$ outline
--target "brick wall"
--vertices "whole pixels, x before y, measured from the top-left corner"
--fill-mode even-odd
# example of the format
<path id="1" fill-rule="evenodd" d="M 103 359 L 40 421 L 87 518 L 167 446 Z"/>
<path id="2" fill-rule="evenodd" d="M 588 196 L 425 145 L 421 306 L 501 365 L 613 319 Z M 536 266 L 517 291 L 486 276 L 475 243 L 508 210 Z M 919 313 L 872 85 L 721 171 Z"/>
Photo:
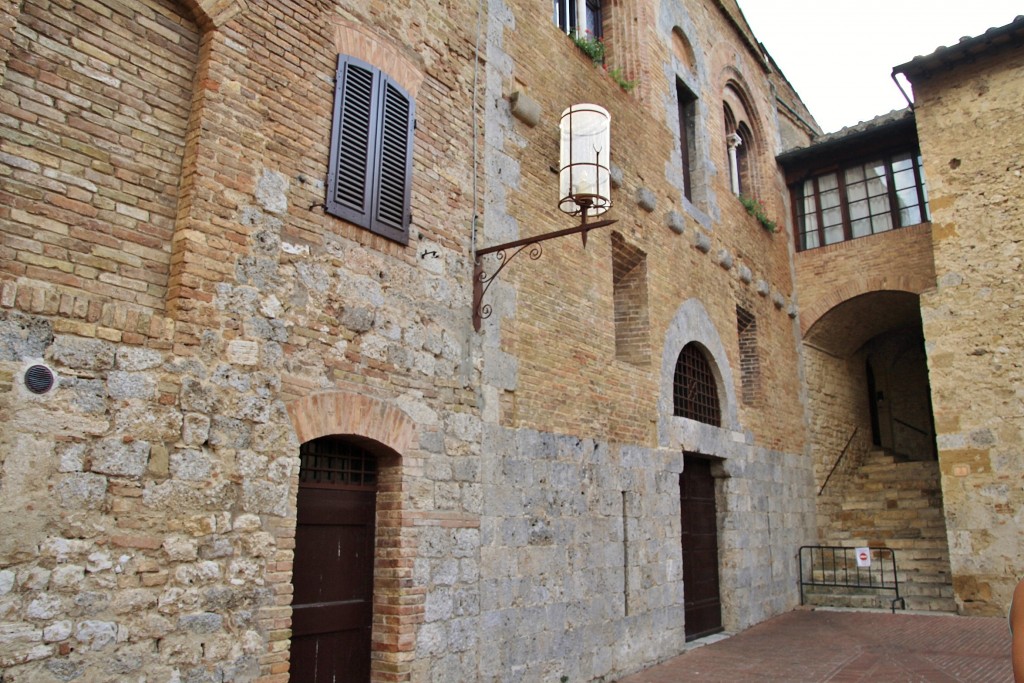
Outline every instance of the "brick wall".
<path id="1" fill-rule="evenodd" d="M 646 255 L 641 251 L 630 247 L 618 233 L 611 233 L 615 338 L 616 357 L 639 366 L 650 364 L 650 330 L 648 304 Z"/>
<path id="2" fill-rule="evenodd" d="M 925 223 L 919 225 L 800 252 L 796 256 L 796 276 L 801 305 L 801 330 L 805 335 L 825 313 L 840 304 L 863 294 L 888 290 L 919 294 L 935 287 L 935 269 L 932 250 L 932 224 Z"/>
<path id="3" fill-rule="evenodd" d="M 615 227 L 631 245 L 647 254 L 652 349 L 657 349 L 669 321 L 682 301 L 692 296 L 705 302 L 728 345 L 732 365 L 740 367 L 734 304 L 743 295 L 758 318 L 764 378 L 794 400 L 777 402 L 769 416 L 753 410 L 745 417 L 759 440 L 777 447 L 799 449 L 802 411 L 797 400 L 796 348 L 785 302 L 790 293 L 789 250 L 786 234 L 769 235 L 743 208 L 728 189 L 724 135 L 721 123 L 722 92 L 728 78 L 736 79 L 734 63 L 744 64 L 744 82 L 751 83 L 751 107 L 759 117 L 758 130 L 768 131 L 773 100 L 748 52 L 731 41 L 702 53 L 694 90 L 699 98 L 698 145 L 707 174 L 710 219 L 682 201 L 681 172 L 668 168 L 665 149 L 678 148 L 674 79 L 665 79 L 663 67 L 645 72 L 643 92 L 626 95 L 547 21 L 521 21 L 514 34 L 506 36 L 506 49 L 516 58 L 512 83 L 538 102 L 545 116 L 537 128 L 516 128 L 527 144 L 520 150 L 504 150 L 518 161 L 520 174 L 517 186 L 507 196 L 508 213 L 515 218 L 521 237 L 569 226 L 572 220 L 558 215 L 554 200 L 556 178 L 549 170 L 554 157 L 539 150 L 557 150 L 556 117 L 569 104 L 599 97 L 612 113 L 612 161 L 623 170 L 623 185 L 613 192 Z M 650 440 L 653 434 L 649 428 L 659 378 L 646 369 L 615 362 L 615 338 L 612 331 L 614 289 L 608 236 L 594 233 L 584 251 L 573 240 L 552 243 L 541 262 L 513 265 L 501 275 L 518 290 L 515 320 L 503 324 L 503 349 L 520 358 L 520 390 L 505 405 L 511 423 L 567 433 L 599 434 L 625 442 Z M 715 4 L 693 3 L 683 23 L 704 22 L 692 27 L 693 36 L 728 34 L 733 30 Z M 772 158 L 770 135 L 759 146 L 765 157 L 754 160 L 764 180 L 766 208 L 781 218 L 782 199 L 772 190 L 782 183 L 766 160 Z M 662 20 L 664 32 L 644 42 L 646 51 L 659 63 L 672 63 L 671 23 Z M 665 224 L 670 211 L 685 216 L 686 234 L 678 235 Z M 642 187 L 657 200 L 652 212 L 640 207 L 636 201 Z M 694 248 L 697 233 L 710 236 L 709 252 Z M 772 302 L 775 291 L 784 298 L 782 308 Z M 637 17 L 649 10 L 643 2 L 635 10 Z M 552 72 L 549 65 L 561 63 L 567 68 Z M 598 393 L 590 389 L 597 381 L 604 386 Z M 531 15 L 514 4 L 519 15 Z M 570 395 L 572 401 L 550 400 Z"/>
<path id="4" fill-rule="evenodd" d="M 4 112 L 2 127 L 4 161 L 2 227 L 3 277 L 9 281 L 45 283 L 63 311 L 84 310 L 113 301 L 135 304 L 144 312 L 163 309 L 170 263 L 170 243 L 177 213 L 177 194 L 198 51 L 198 31 L 194 23 L 170 4 L 127 8 L 24 2 L 6 61 Z"/>

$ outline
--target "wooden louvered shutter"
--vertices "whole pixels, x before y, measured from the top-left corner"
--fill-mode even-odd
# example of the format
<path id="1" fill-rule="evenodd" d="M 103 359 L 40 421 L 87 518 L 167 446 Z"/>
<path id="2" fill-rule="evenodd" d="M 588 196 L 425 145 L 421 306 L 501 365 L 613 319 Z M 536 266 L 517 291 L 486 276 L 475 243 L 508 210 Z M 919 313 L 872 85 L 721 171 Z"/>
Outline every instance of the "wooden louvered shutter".
<path id="1" fill-rule="evenodd" d="M 328 213 L 365 227 L 369 226 L 372 172 L 371 161 L 375 156 L 375 128 L 374 123 L 379 73 L 368 65 L 343 55 L 338 60 L 327 198 L 326 204 Z"/>
<path id="2" fill-rule="evenodd" d="M 326 205 L 328 213 L 366 228 L 380 235 L 404 244 L 408 242 L 409 207 L 411 192 L 411 159 L 414 103 L 400 87 L 379 70 L 352 57 L 339 54 Z"/>
<path id="3" fill-rule="evenodd" d="M 379 159 L 374 197 L 371 231 L 404 244 L 408 242 L 408 227 L 410 211 L 413 129 L 414 125 L 414 103 L 402 89 L 388 77 L 383 76 L 381 89 Z"/>

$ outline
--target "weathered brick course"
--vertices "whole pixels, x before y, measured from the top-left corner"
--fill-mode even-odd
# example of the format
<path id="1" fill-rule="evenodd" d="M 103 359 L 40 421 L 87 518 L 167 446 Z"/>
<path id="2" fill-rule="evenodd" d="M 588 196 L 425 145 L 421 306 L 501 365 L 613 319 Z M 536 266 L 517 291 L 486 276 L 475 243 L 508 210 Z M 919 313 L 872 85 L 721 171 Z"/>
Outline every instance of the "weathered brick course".
<path id="1" fill-rule="evenodd" d="M 783 180 L 774 164 L 777 105 L 765 62 L 731 2 L 704 0 L 607 8 L 609 63 L 640 83 L 630 94 L 586 59 L 533 2 L 491 0 L 482 7 L 479 56 L 476 6 L 345 2 L 30 0 L 0 4 L 0 94 L 0 306 L 0 415 L 4 497 L 0 550 L 0 609 L 16 626 L 0 657 L 13 682 L 76 671 L 87 677 L 145 674 L 157 678 L 288 681 L 300 443 L 333 434 L 357 437 L 379 457 L 372 646 L 374 681 L 582 678 L 615 677 L 679 651 L 684 635 L 678 481 L 684 449 L 718 459 L 724 625 L 737 630 L 793 606 L 795 565 L 788 551 L 813 535 L 812 470 L 806 443 L 790 238 L 766 232 L 730 192 L 721 108 L 727 83 L 743 91 L 754 134 L 751 178 L 768 213 L 784 216 Z M 396 79 L 417 101 L 410 242 L 405 248 L 323 211 L 337 53 L 356 55 Z M 476 335 L 470 312 L 473 248 L 572 225 L 556 208 L 557 116 L 569 103 L 598 100 L 612 111 L 613 162 L 621 174 L 610 229 L 591 233 L 586 251 L 573 238 L 546 243 L 542 260 L 514 262 L 487 293 L 495 313 Z M 675 356 L 694 339 L 711 353 L 723 405 L 721 429 L 674 417 L 669 401 Z M 693 203 L 683 197 L 674 76 L 698 95 L 699 192 Z M 58 388 L 37 397 L 22 384 L 25 364 L 42 361 L 55 370 Z M 533 129 L 510 117 L 507 98 L 517 89 L 537 101 L 542 119 Z M 765 400 L 741 401 L 754 347 Z M 736 305 L 756 318 L 756 345 L 740 345 Z M 670 36 L 683 31 L 693 52 L 683 64 Z M 789 119 L 788 138 L 807 134 Z"/>

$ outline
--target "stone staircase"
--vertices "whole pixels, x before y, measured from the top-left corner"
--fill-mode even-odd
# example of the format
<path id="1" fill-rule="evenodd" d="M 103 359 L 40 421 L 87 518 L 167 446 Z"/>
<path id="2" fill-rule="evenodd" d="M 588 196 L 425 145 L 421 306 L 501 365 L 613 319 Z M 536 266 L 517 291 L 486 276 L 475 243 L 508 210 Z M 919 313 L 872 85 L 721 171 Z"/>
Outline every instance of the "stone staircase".
<path id="1" fill-rule="evenodd" d="M 851 547 L 866 546 L 884 546 L 895 550 L 900 591 L 909 610 L 957 612 L 952 586 L 938 462 L 934 460 L 912 460 L 880 450 L 867 452 L 859 466 L 850 468 L 837 480 L 833 480 L 819 498 L 819 533 L 821 544 Z M 839 596 L 820 594 L 809 600 L 812 604 L 829 604 L 833 606 L 887 606 L 889 602 L 876 596 L 866 597 L 855 595 Z"/>

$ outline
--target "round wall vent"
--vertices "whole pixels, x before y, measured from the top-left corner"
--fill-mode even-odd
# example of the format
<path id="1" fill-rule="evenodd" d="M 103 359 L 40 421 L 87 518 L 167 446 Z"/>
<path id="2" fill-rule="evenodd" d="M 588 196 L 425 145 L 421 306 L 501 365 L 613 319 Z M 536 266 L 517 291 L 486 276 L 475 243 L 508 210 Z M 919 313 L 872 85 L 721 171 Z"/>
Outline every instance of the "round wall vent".
<path id="1" fill-rule="evenodd" d="M 45 393 L 51 389 L 56 381 L 53 372 L 45 366 L 41 365 L 34 365 L 26 370 L 24 378 L 25 385 L 32 393 L 41 394 Z"/>

